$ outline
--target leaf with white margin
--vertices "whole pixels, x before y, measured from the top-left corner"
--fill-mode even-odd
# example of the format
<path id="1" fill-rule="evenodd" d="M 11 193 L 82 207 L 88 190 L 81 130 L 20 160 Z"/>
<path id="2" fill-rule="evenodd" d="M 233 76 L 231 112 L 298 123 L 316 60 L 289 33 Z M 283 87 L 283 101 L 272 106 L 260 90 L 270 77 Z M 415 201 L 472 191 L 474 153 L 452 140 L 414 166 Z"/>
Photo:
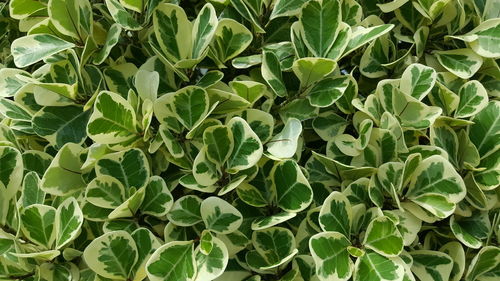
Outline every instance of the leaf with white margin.
<path id="1" fill-rule="evenodd" d="M 279 60 L 275 53 L 272 51 L 264 50 L 262 56 L 262 61 L 261 72 L 262 76 L 267 83 L 271 89 L 277 96 L 282 97 L 287 96 L 287 90 L 282 77 L 282 72 Z"/>
<path id="2" fill-rule="evenodd" d="M 297 149 L 299 135 L 302 133 L 302 124 L 298 119 L 294 118 L 287 119 L 287 121 L 281 132 L 274 136 L 268 143 L 267 147 L 267 151 L 277 158 L 291 158 L 295 153 Z"/>
<path id="3" fill-rule="evenodd" d="M 359 144 L 357 140 L 352 135 L 346 134 L 341 134 L 334 137 L 334 142 L 339 151 L 344 154 L 352 157 L 357 156 L 362 152 L 358 148 Z"/>
<path id="4" fill-rule="evenodd" d="M 149 230 L 141 227 L 133 231 L 131 235 L 135 242 L 139 247 L 137 247 L 137 252 L 138 258 L 132 270 L 135 274 L 134 275 L 134 281 L 138 281 L 142 280 L 147 276 L 146 269 L 146 264 L 149 259 L 153 253 L 155 251 L 162 245 L 161 241 Z"/>
<path id="5" fill-rule="evenodd" d="M 9 6 L 9 11 L 10 15 L 12 18 L 20 20 L 25 18 L 37 11 L 38 11 L 47 7 L 46 6 L 43 2 L 39 2 L 35 0 L 13 0 L 15 1 L 10 1 Z M 2 5 L 2 9 L 4 8 Z"/>
<path id="6" fill-rule="evenodd" d="M 366 28 L 362 26 L 358 26 L 352 30 L 352 33 L 350 37 L 349 42 L 342 56 L 343 57 L 347 56 L 350 53 L 367 43 L 387 33 L 394 28 L 394 24 L 384 24 L 382 25 L 374 26 Z"/>
<path id="7" fill-rule="evenodd" d="M 280 224 L 293 218 L 297 215 L 297 213 L 291 212 L 280 212 L 280 213 L 273 215 L 264 217 L 260 219 L 256 219 L 256 220 L 252 222 L 251 229 L 254 230 L 259 230 L 268 228 Z"/>
<path id="8" fill-rule="evenodd" d="M 500 137 L 500 101 L 491 101 L 484 109 L 474 116 L 475 117 L 471 120 L 475 123 L 469 126 L 469 136 L 472 142 L 477 148 L 479 154 L 483 157 L 497 150 L 499 146 L 498 141 Z"/>
<path id="9" fill-rule="evenodd" d="M 142 204 L 140 208 L 142 213 L 154 216 L 159 217 L 165 216 L 171 208 L 173 204 L 173 198 L 168 187 L 163 178 L 156 176 L 152 176 L 149 180 L 149 182 L 145 190 L 145 196 Z"/>
<path id="10" fill-rule="evenodd" d="M 455 75 L 463 79 L 467 79 L 473 76 L 480 68 L 483 62 L 483 58 L 475 53 L 470 49 L 454 49 L 456 50 L 441 51 L 434 53 L 438 61 L 442 66 Z"/>
<path id="11" fill-rule="evenodd" d="M 74 47 L 74 44 L 49 34 L 35 34 L 18 38 L 11 43 L 11 53 L 14 58 L 14 62 L 17 67 L 23 68 L 60 52 Z"/>
<path id="12" fill-rule="evenodd" d="M 192 241 L 173 241 L 162 246 L 155 251 L 146 264 L 147 277 L 152 281 L 193 281 L 197 273 L 197 268 L 195 262 L 195 258 Z"/>
<path id="13" fill-rule="evenodd" d="M 344 93 L 349 85 L 350 78 L 345 76 L 339 76 L 337 77 L 329 77 L 319 81 L 308 91 L 308 95 L 307 97 L 312 106 L 322 107 L 326 107 L 330 106 L 336 102 Z"/>
<path id="14" fill-rule="evenodd" d="M 213 237 L 214 239 L 214 235 L 208 230 L 203 230 L 203 231 L 200 236 L 200 239 L 199 250 L 202 254 L 206 255 L 210 254 L 210 253 L 213 248 L 214 242 Z"/>
<path id="15" fill-rule="evenodd" d="M 331 280 L 345 281 L 349 280 L 353 272 L 354 265 L 346 248 L 352 244 L 345 236 L 338 232 L 322 232 L 311 237 L 309 241 L 309 248 L 316 265 L 316 274 L 320 280 L 326 281 Z"/>
<path id="16" fill-rule="evenodd" d="M 358 258 L 355 264 L 355 267 L 353 279 L 355 281 L 403 281 L 404 275 L 404 263 L 399 257 L 395 257 L 391 258 L 380 255 L 377 252 L 367 251 L 362 257 Z"/>
<path id="17" fill-rule="evenodd" d="M 394 115 L 398 117 L 400 121 L 403 128 L 407 128 L 422 129 L 427 128 L 432 125 L 437 118 L 441 115 L 442 111 L 441 107 L 429 106 L 422 102 L 412 97 L 407 95 L 396 89 L 393 93 L 392 97 L 393 103 L 393 109 Z"/>
<path id="18" fill-rule="evenodd" d="M 121 25 L 124 29 L 133 31 L 142 29 L 142 27 L 130 13 L 116 0 L 106 0 L 105 2 L 109 12 L 115 22 Z"/>
<path id="19" fill-rule="evenodd" d="M 127 280 L 131 276 L 132 270 L 138 258 L 138 251 L 135 241 L 129 233 L 125 231 L 113 231 L 104 234 L 101 236 L 93 240 L 84 250 L 83 257 L 88 267 L 98 274 L 106 278 L 118 280 Z"/>
<path id="20" fill-rule="evenodd" d="M 384 211 L 384 214 L 395 222 L 398 230 L 402 237 L 404 246 L 409 246 L 414 242 L 417 237 L 422 225 L 422 221 L 415 216 L 410 212 L 406 212 L 399 210 L 391 210 L 387 211 Z"/>
<path id="21" fill-rule="evenodd" d="M 56 239 L 55 244 L 57 250 L 67 245 L 79 235 L 81 227 L 83 223 L 84 219 L 83 214 L 77 201 L 73 197 L 69 197 L 59 205 L 56 211 L 55 218 L 55 223 Z"/>
<path id="22" fill-rule="evenodd" d="M 18 190 L 21 185 L 23 178 L 23 171 L 24 167 L 21 153 L 15 148 L 8 146 L 0 146 L 0 187 L 1 193 L 3 198 L 9 199 L 15 196 Z"/>
<path id="23" fill-rule="evenodd" d="M 142 187 L 132 194 L 130 196 L 127 200 L 117 207 L 110 213 L 108 214 L 108 218 L 112 220 L 119 218 L 131 217 L 135 215 L 142 203 L 144 199 L 145 195 L 145 188 L 147 187 Z"/>
<path id="24" fill-rule="evenodd" d="M 448 281 L 453 267 L 453 261 L 450 256 L 440 251 L 420 250 L 410 252 L 413 259 L 412 272 L 421 280 Z"/>
<path id="25" fill-rule="evenodd" d="M 36 134 L 48 140 L 53 145 L 60 148 L 66 143 L 83 143 L 87 137 L 86 127 L 90 116 L 91 111 L 83 111 L 83 108 L 79 106 L 68 106 L 62 107 L 56 106 L 52 107 L 48 106 L 43 108 L 34 115 L 32 121 L 32 127 Z"/>
<path id="26" fill-rule="evenodd" d="M 302 34 L 304 42 L 311 53 L 316 57 L 326 57 L 333 44 L 336 37 L 340 30 L 339 25 L 342 20 L 341 13 L 341 9 L 339 1 L 333 0 L 328 0 L 318 1 L 309 1 L 302 6 L 302 10 L 299 16 L 299 22 L 302 28 Z"/>
<path id="27" fill-rule="evenodd" d="M 456 203 L 460 202 L 466 195 L 466 188 L 462 178 L 450 163 L 441 156 L 433 155 L 421 161 L 412 176 L 410 184 L 407 192 L 406 197 L 439 218 L 446 218 L 454 211 Z"/>
<path id="28" fill-rule="evenodd" d="M 480 250 L 472 260 L 470 263 L 465 279 L 467 281 L 483 280 L 488 281 L 492 281 L 498 279 L 498 270 L 500 266 L 500 248 L 493 246 L 486 246 L 480 249 Z"/>
<path id="29" fill-rule="evenodd" d="M 86 16 L 80 14 L 79 0 L 49 0 L 47 7 L 47 11 L 50 18 L 50 22 L 58 31 L 64 35 L 69 36 L 77 40 L 85 41 L 85 34 L 82 34 L 81 27 L 79 23 L 82 16 Z M 87 1 L 80 1 L 82 2 L 86 2 L 87 6 L 91 4 Z"/>
<path id="30" fill-rule="evenodd" d="M 173 97 L 172 106 L 173 111 L 178 120 L 186 129 L 190 130 L 195 127 L 205 118 L 209 111 L 209 99 L 207 93 L 203 88 L 196 86 L 188 86 L 177 91 Z"/>
<path id="31" fill-rule="evenodd" d="M 125 189 L 122 183 L 117 179 L 111 176 L 107 175 L 101 175 L 93 179 L 87 186 L 85 194 L 85 197 L 87 201 L 94 205 L 102 208 L 113 209 L 117 207 L 123 203 L 126 199 Z"/>
<path id="32" fill-rule="evenodd" d="M 224 18 L 219 21 L 216 31 L 210 46 L 210 50 L 211 52 L 210 57 L 215 58 L 223 64 L 229 60 L 235 57 L 245 50 L 251 43 L 253 39 L 253 34 L 242 24 L 230 18 Z"/>
<path id="33" fill-rule="evenodd" d="M 192 28 L 192 52 L 190 56 L 193 59 L 197 60 L 201 58 L 206 55 L 206 51 L 208 47 L 211 42 L 216 30 L 218 24 L 218 20 L 216 12 L 212 4 L 208 3 L 203 6 L 203 7 L 198 13 L 197 17 L 193 23 Z"/>
<path id="34" fill-rule="evenodd" d="M 108 57 L 110 53 L 113 48 L 119 41 L 122 30 L 121 24 L 115 23 L 110 26 L 110 27 L 107 32 L 106 39 L 106 40 L 103 47 L 99 50 L 93 58 L 93 63 L 97 65 L 99 65 L 103 63 Z"/>
<path id="35" fill-rule="evenodd" d="M 231 130 L 228 126 L 219 125 L 215 125 L 208 128 L 204 130 L 203 137 L 203 144 L 207 147 L 206 151 L 206 155 L 208 159 L 219 166 L 219 167 L 223 165 L 230 156 L 233 150 L 234 146 L 234 141 L 233 134 Z"/>
<path id="36" fill-rule="evenodd" d="M 263 148 L 259 138 L 244 119 L 237 117 L 233 117 L 226 125 L 232 132 L 234 142 L 234 146 L 230 156 L 229 157 L 226 164 L 229 172 L 232 173 L 249 168 L 255 165 L 261 157 L 263 152 Z"/>
<path id="37" fill-rule="evenodd" d="M 466 263 L 465 252 L 462 245 L 458 241 L 453 241 L 447 243 L 440 248 L 439 251 L 444 253 L 448 255 L 452 258 L 453 262 L 453 267 L 450 276 L 449 281 L 457 281 L 461 280 L 464 273 L 466 267 Z"/>
<path id="38" fill-rule="evenodd" d="M 400 90 L 404 93 L 408 95 L 412 96 L 418 100 L 422 100 L 432 89 L 436 81 L 437 75 L 436 71 L 432 68 L 421 64 L 415 63 L 407 67 L 403 73 L 400 82 Z"/>
<path id="39" fill-rule="evenodd" d="M 399 255 L 403 249 L 403 239 L 397 228 L 395 223 L 387 216 L 383 216 L 372 220 L 367 229 L 363 243 L 366 247 L 371 249 L 380 254 L 389 257 L 394 257 Z"/>
<path id="40" fill-rule="evenodd" d="M 135 111 L 128 101 L 118 94 L 107 91 L 102 91 L 97 97 L 94 104 L 94 109 L 87 126 L 87 133 L 94 142 L 105 144 L 114 144 L 129 141 L 137 137 L 137 124 Z"/>
<path id="41" fill-rule="evenodd" d="M 21 205 L 24 208 L 34 204 L 44 204 L 46 194 L 40 187 L 40 179 L 38 175 L 35 171 L 30 171 L 24 176 L 22 188 L 22 194 L 20 199 Z"/>
<path id="42" fill-rule="evenodd" d="M 450 228 L 453 233 L 458 240 L 465 245 L 470 248 L 479 249 L 483 244 L 482 240 L 487 238 L 490 232 L 492 227 L 487 212 L 474 211 L 470 217 L 461 217 L 457 215 L 453 215 L 450 219 Z"/>
<path id="43" fill-rule="evenodd" d="M 488 104 L 488 95 L 486 90 L 482 84 L 478 80 L 469 81 L 462 86 L 459 91 L 459 102 L 458 107 L 455 112 L 455 118 L 464 118 L 472 116 L 476 114 L 485 108 Z"/>
<path id="44" fill-rule="evenodd" d="M 243 217 L 239 211 L 235 207 L 231 205 L 226 201 L 217 197 L 210 197 L 202 201 L 200 208 L 201 215 L 202 219 L 205 224 L 206 228 L 217 233 L 222 234 L 227 234 L 233 232 L 239 228 L 243 220 Z"/>
<path id="45" fill-rule="evenodd" d="M 279 18 L 277 17 L 294 16 L 300 14 L 301 9 L 303 5 L 308 0 L 277 0 L 275 4 L 271 14 L 270 19 Z"/>
<path id="46" fill-rule="evenodd" d="M 128 190 L 133 187 L 137 189 L 144 187 L 147 183 L 150 173 L 149 163 L 147 158 L 143 151 L 136 148 L 130 149 L 114 153 L 108 154 L 97 161 L 95 169 L 97 176 L 108 175 L 117 179 L 124 185 L 127 197 L 128 195 Z"/>
<path id="47" fill-rule="evenodd" d="M 264 194 L 255 186 L 251 184 L 244 182 L 237 186 L 236 191 L 238 196 L 242 201 L 251 206 L 258 207 L 263 207 L 267 205 L 268 203 L 266 199 Z"/>
<path id="48" fill-rule="evenodd" d="M 498 48 L 500 41 L 500 21 L 498 18 L 486 20 L 477 26 L 472 30 L 464 35 L 454 36 L 449 36 L 452 38 L 462 40 L 469 43 L 469 46 L 478 54 L 484 57 L 489 58 L 496 58 L 500 57 L 500 48 Z"/>
<path id="49" fill-rule="evenodd" d="M 0 98 L 0 113 L 4 116 L 13 120 L 20 121 L 31 121 L 32 116 L 30 112 L 20 104 L 16 102 L 6 98 Z"/>
<path id="50" fill-rule="evenodd" d="M 297 252 L 295 239 L 292 232 L 288 229 L 280 227 L 273 227 L 262 230 L 254 231 L 252 234 L 252 242 L 255 249 L 246 253 L 246 261 L 250 267 L 256 267 L 262 269 L 267 269 L 274 268 L 290 260 Z"/>
<path id="51" fill-rule="evenodd" d="M 216 164 L 211 161 L 207 158 L 207 152 L 208 146 L 203 146 L 198 153 L 194 160 L 193 165 L 193 176 L 197 183 L 204 186 L 210 186 L 216 184 L 219 179 L 221 175 L 217 168 Z"/>
<path id="52" fill-rule="evenodd" d="M 200 210 L 201 205 L 202 201 L 198 196 L 192 195 L 187 195 L 182 197 L 175 201 L 171 209 L 167 215 L 167 219 L 176 225 L 181 226 L 191 226 L 196 224 L 202 221 Z"/>
<path id="53" fill-rule="evenodd" d="M 82 172 L 80 168 L 82 166 L 82 162 L 80 155 L 83 149 L 80 145 L 72 143 L 66 143 L 58 152 L 52 161 L 42 178 L 41 185 L 41 189 L 47 193 L 58 196 L 62 196 L 70 194 L 82 189 L 86 186 L 82 178 Z M 62 182 L 61 179 L 65 179 Z"/>
<path id="54" fill-rule="evenodd" d="M 298 164 L 293 160 L 286 160 L 284 161 L 276 162 L 271 172 L 272 186 L 276 193 L 276 202 L 278 207 L 287 212 L 299 212 L 305 209 L 311 204 L 313 197 L 313 192 L 309 183 L 303 174 Z"/>
<path id="55" fill-rule="evenodd" d="M 207 254 L 202 253 L 200 245 L 195 249 L 195 258 L 197 266 L 197 272 L 196 281 L 206 281 L 213 280 L 223 274 L 227 266 L 229 258 L 228 250 L 225 244 L 221 240 L 216 237 L 213 237 L 213 242 L 211 251 Z"/>
<path id="56" fill-rule="evenodd" d="M 27 72 L 23 70 L 14 68 L 2 68 L 0 71 L 0 97 L 10 97 L 14 96 L 17 92 L 25 86 L 27 82 L 21 79 L 17 78 L 17 75 L 25 76 L 29 77 L 32 75 Z"/>
<path id="57" fill-rule="evenodd" d="M 51 206 L 49 206 L 38 204 L 34 204 L 20 211 L 20 215 L 21 227 L 22 233 L 31 241 L 47 249 L 51 249 L 56 237 L 55 236 L 54 226 L 56 213 L 56 209 Z"/>
<path id="58" fill-rule="evenodd" d="M 330 59 L 324 58 L 313 58 L 310 57 L 306 58 L 301 58 L 294 61 L 292 68 L 293 71 L 299 80 L 302 88 L 306 88 L 310 86 L 314 83 L 322 79 L 331 73 L 335 69 L 337 65 L 335 61 Z"/>
<path id="59" fill-rule="evenodd" d="M 352 221 L 353 217 L 351 205 L 349 201 L 346 196 L 342 193 L 334 191 L 325 199 L 323 204 L 319 213 L 319 223 L 323 231 L 331 231 L 338 232 L 342 234 L 346 237 L 350 237 Z"/>

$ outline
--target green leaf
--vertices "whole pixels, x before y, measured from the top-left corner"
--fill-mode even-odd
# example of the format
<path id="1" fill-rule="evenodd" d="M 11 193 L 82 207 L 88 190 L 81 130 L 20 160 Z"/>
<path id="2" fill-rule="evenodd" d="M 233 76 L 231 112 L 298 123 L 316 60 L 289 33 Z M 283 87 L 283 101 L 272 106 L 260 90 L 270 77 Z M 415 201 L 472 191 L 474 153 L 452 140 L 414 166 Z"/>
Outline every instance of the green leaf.
<path id="1" fill-rule="evenodd" d="M 42 205 L 38 204 L 34 204 L 20 211 L 21 229 L 24 235 L 31 241 L 47 249 L 51 249 L 52 245 L 55 240 L 55 233 L 54 226 L 56 213 L 56 209 L 50 206 Z"/>
<path id="2" fill-rule="evenodd" d="M 481 240 L 486 239 L 488 235 L 491 230 L 491 225 L 490 221 L 486 212 L 474 211 L 471 217 L 465 217 L 461 218 L 455 215 L 450 218 L 450 228 L 453 233 L 457 239 L 465 245 L 470 248 L 476 249 L 480 248 L 483 244 Z"/>
<path id="3" fill-rule="evenodd" d="M 239 211 L 234 207 L 227 202 L 217 197 L 210 197 L 202 201 L 200 208 L 201 216 L 207 228 L 208 229 L 220 234 L 227 234 L 233 232 L 238 229 L 242 222 L 243 217 Z"/>
<path id="4" fill-rule="evenodd" d="M 486 90 L 482 84 L 478 81 L 474 80 L 466 83 L 460 88 L 459 93 L 459 98 L 460 98 L 457 110 L 455 112 L 455 118 L 464 118 L 469 117 L 475 115 L 485 108 L 488 104 L 488 95 Z"/>
<path id="5" fill-rule="evenodd" d="M 187 281 L 192 280 L 196 276 L 197 270 L 195 263 L 195 258 L 192 241 L 174 241 L 166 244 L 157 249 L 146 264 L 146 269 L 148 277 L 151 281 Z"/>
<path id="6" fill-rule="evenodd" d="M 288 212 L 298 212 L 303 210 L 309 206 L 313 198 L 312 190 L 308 182 L 297 163 L 293 160 L 286 160 L 284 161 L 276 162 L 271 172 L 273 188 L 275 189 L 277 206 Z"/>
<path id="7" fill-rule="evenodd" d="M 5 98 L 1 98 L 0 101 L 0 113 L 4 116 L 13 120 L 24 121 L 31 121 L 31 115 L 28 110 L 24 108 L 20 105 L 15 102 Z"/>
<path id="8" fill-rule="evenodd" d="M 399 255 L 403 249 L 403 239 L 397 228 L 395 224 L 389 217 L 383 216 L 371 221 L 367 228 L 365 237 L 363 243 L 365 246 L 373 250 L 378 253 L 387 257 L 394 257 Z"/>
<path id="9" fill-rule="evenodd" d="M 324 233 L 319 233 L 311 237 L 309 241 L 309 247 L 316 265 L 316 274 L 320 280 L 349 280 L 353 272 L 354 265 L 349 256 L 347 249 L 351 244 L 345 236 L 338 232 L 322 232 Z"/>
<path id="10" fill-rule="evenodd" d="M 473 76 L 479 69 L 483 62 L 483 58 L 476 54 L 472 50 L 468 49 L 455 49 L 457 50 L 440 51 L 435 53 L 435 55 L 440 64 L 449 71 L 459 77 L 463 79 L 467 79 Z"/>
<path id="11" fill-rule="evenodd" d="M 79 235 L 81 227 L 84 221 L 83 214 L 78 203 L 74 198 L 70 197 L 61 203 L 58 207 L 56 211 L 55 218 L 55 230 L 57 234 L 55 244 L 56 248 L 59 249 L 67 245 Z"/>
<path id="12" fill-rule="evenodd" d="M 91 139 L 99 143 L 106 144 L 114 144 L 129 141 L 137 137 L 136 119 L 136 115 L 134 110 L 127 100 L 115 93 L 106 91 L 103 91 L 98 95 L 94 104 L 94 109 L 87 126 L 87 133 Z"/>
<path id="13" fill-rule="evenodd" d="M 132 269 L 138 258 L 137 247 L 133 238 L 127 231 L 111 231 L 93 240 L 86 248 L 83 254 L 83 257 L 87 265 L 96 273 L 106 278 L 121 280 L 127 280 L 131 275 Z"/>
<path id="14" fill-rule="evenodd" d="M 74 47 L 76 45 L 49 34 L 33 34 L 35 35 L 30 35 L 19 38 L 13 41 L 11 45 L 11 53 L 14 58 L 14 62 L 17 67 L 22 68 L 28 66 L 48 57 L 63 51 Z"/>
<path id="15" fill-rule="evenodd" d="M 299 14 L 301 9 L 302 5 L 308 1 L 306 0 L 277 0 L 271 14 L 270 19 L 278 18 L 279 17 L 294 16 Z"/>
<path id="16" fill-rule="evenodd" d="M 43 9 L 46 7 L 43 2 L 42 2 L 35 0 L 13 0 L 15 1 L 10 1 L 9 6 L 9 13 L 12 18 L 20 20 L 25 18 L 39 10 Z"/>
<path id="17" fill-rule="evenodd" d="M 314 0 L 308 2 L 302 7 L 302 11 L 299 17 L 299 21 L 302 27 L 304 42 L 311 53 L 316 57 L 326 57 L 339 31 L 339 24 L 342 19 L 339 1 L 331 0 L 318 1 Z"/>
<path id="18" fill-rule="evenodd" d="M 500 21 L 497 17 L 496 19 L 490 19 L 483 22 L 477 26 L 472 30 L 464 35 L 458 36 L 450 36 L 450 37 L 468 42 L 472 50 L 481 56 L 489 58 L 498 58 L 500 55 L 500 50 L 497 46 L 500 41 Z"/>

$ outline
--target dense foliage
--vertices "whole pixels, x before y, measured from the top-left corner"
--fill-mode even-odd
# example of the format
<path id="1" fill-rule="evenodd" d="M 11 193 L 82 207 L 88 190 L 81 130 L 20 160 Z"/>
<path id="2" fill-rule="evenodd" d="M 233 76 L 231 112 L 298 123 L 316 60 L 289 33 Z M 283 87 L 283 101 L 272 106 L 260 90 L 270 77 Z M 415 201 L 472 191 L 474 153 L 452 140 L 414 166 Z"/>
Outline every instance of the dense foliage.
<path id="1" fill-rule="evenodd" d="M 204 0 L 12 0 L 0 4 L 0 280 L 61 281 L 65 280 L 190 281 L 329 281 L 344 280 L 367 281 L 487 281 L 500 280 L 500 59 L 500 0 Z"/>

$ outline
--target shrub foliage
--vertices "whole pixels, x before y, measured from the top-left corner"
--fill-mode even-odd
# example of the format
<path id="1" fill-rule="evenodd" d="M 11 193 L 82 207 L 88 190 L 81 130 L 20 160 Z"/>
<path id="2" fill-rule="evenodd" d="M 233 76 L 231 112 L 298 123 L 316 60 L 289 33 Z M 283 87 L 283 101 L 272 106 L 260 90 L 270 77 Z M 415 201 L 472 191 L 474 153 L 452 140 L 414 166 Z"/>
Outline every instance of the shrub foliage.
<path id="1" fill-rule="evenodd" d="M 479 281 L 500 280 L 500 75 L 500 1 L 494 0 L 97 0 L 11 0 L 0 5 L 0 279 L 44 281 L 82 280 L 171 281 L 332 281 L 339 280 L 372 281 Z"/>

